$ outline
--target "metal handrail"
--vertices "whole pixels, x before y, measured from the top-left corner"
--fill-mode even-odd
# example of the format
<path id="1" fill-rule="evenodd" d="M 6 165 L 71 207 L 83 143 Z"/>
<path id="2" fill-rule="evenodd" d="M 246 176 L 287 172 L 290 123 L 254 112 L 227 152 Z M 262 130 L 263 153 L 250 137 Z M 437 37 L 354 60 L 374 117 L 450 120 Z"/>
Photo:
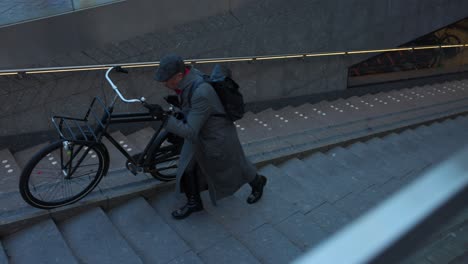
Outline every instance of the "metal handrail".
<path id="1" fill-rule="evenodd" d="M 297 58 L 319 57 L 328 56 L 338 56 L 360 54 L 365 54 L 386 52 L 407 51 L 411 51 L 427 49 L 463 48 L 468 46 L 468 44 L 457 44 L 455 45 L 443 45 L 421 46 L 396 48 L 365 50 L 339 51 L 331 52 L 305 53 L 275 55 L 255 56 L 237 57 L 217 58 L 195 59 L 190 59 L 184 60 L 186 64 L 199 64 L 216 63 L 239 62 L 248 62 L 268 60 L 290 59 Z M 155 67 L 159 66 L 160 61 L 156 61 L 152 62 L 125 63 L 117 64 L 103 64 L 95 65 L 77 66 L 57 67 L 35 68 L 14 69 L 8 70 L 0 70 L 0 76 L 16 75 L 23 74 L 40 74 L 49 73 L 72 72 L 83 71 L 106 70 L 110 67 L 133 68 Z"/>
<path id="2" fill-rule="evenodd" d="M 372 263 L 380 256 L 402 241 L 406 235 L 416 229 L 436 212 L 442 209 L 451 209 L 443 207 L 450 201 L 457 198 L 461 194 L 468 189 L 468 168 L 465 161 L 468 156 L 468 147 L 466 147 L 431 170 L 425 172 L 412 183 L 405 187 L 370 211 L 356 220 L 310 251 L 296 260 L 293 264 L 320 263 L 344 263 L 349 264 Z"/>

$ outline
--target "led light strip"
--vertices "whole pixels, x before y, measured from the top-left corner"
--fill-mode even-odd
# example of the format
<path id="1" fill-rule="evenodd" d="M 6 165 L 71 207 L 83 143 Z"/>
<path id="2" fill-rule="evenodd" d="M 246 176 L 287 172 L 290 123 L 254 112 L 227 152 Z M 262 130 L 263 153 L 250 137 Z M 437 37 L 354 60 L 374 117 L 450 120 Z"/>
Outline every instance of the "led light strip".
<path id="1" fill-rule="evenodd" d="M 360 50 L 341 52 L 328 52 L 316 53 L 294 54 L 284 55 L 249 57 L 220 58 L 212 59 L 195 59 L 185 60 L 185 64 L 197 64 L 220 63 L 235 62 L 272 60 L 298 58 L 313 57 L 349 55 L 358 54 L 379 53 L 384 52 L 407 51 L 448 48 L 467 47 L 468 44 L 456 44 L 454 45 L 441 45 L 400 48 L 381 49 L 369 50 Z M 126 64 L 102 65 L 95 65 L 76 67 L 46 68 L 15 70 L 10 70 L 0 71 L 0 76 L 9 76 L 21 74 L 32 74 L 55 73 L 85 71 L 104 70 L 114 66 L 119 66 L 123 68 L 132 68 L 155 67 L 159 66 L 159 61 L 157 62 L 150 62 Z"/>

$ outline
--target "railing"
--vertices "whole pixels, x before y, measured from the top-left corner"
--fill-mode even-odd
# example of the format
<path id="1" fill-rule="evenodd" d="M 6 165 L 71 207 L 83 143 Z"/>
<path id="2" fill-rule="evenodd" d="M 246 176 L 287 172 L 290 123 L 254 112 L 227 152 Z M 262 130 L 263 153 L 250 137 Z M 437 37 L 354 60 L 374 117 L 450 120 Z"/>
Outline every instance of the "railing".
<path id="1" fill-rule="evenodd" d="M 434 218 L 447 217 L 446 211 L 455 211 L 466 208 L 468 187 L 468 168 L 465 163 L 468 156 L 468 148 L 465 148 L 446 161 L 422 175 L 414 182 L 383 202 L 375 208 L 350 224 L 314 249 L 298 259 L 294 264 L 317 263 L 351 264 L 358 263 L 398 263 L 403 256 L 397 256 L 399 252 L 407 252 L 416 246 L 414 236 L 428 235 L 428 228 L 435 228 L 427 226 L 427 221 L 437 222 L 441 222 L 440 218 L 434 221 Z M 410 233 L 412 233 L 411 244 L 405 243 Z M 415 234 L 412 232 L 423 225 L 424 229 Z M 447 218 L 442 220 L 446 222 Z"/>
<path id="2" fill-rule="evenodd" d="M 306 53 L 277 55 L 259 56 L 236 57 L 222 58 L 192 59 L 187 59 L 184 61 L 188 64 L 226 63 L 231 62 L 250 62 L 270 60 L 278 60 L 302 58 L 302 59 L 315 57 L 336 56 L 358 55 L 387 52 L 412 51 L 422 50 L 437 49 L 463 48 L 468 47 L 468 44 L 459 44 L 455 45 L 444 45 L 426 46 L 408 47 L 384 49 L 366 50 L 340 51 L 332 52 Z M 159 61 L 153 62 L 128 63 L 116 64 L 108 64 L 79 66 L 59 67 L 37 68 L 15 69 L 7 70 L 0 70 L 0 76 L 5 76 L 31 74 L 58 73 L 65 72 L 91 71 L 100 70 L 106 70 L 112 66 L 119 66 L 123 68 L 134 68 L 155 67 L 159 66 Z"/>

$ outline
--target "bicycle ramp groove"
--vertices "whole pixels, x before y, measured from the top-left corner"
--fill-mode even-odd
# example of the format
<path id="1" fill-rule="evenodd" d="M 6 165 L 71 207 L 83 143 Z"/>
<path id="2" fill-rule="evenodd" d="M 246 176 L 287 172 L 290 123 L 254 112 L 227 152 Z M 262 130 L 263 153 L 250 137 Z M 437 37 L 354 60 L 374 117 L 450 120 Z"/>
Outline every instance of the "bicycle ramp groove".
<path id="1" fill-rule="evenodd" d="M 275 110 L 269 109 L 257 114 L 249 113 L 237 123 L 240 138 L 248 156 L 258 164 L 264 165 L 259 171 L 269 178 L 265 194 L 259 203 L 250 206 L 244 203 L 250 189 L 246 186 L 233 196 L 222 200 L 217 207 L 213 207 L 204 196 L 206 210 L 181 221 L 172 220 L 170 212 L 182 203 L 172 193 L 172 184 L 163 184 L 145 175 L 131 176 L 123 169 L 124 163 L 115 163 L 110 174 L 91 195 L 75 205 L 49 211 L 39 210 L 26 206 L 17 192 L 7 188 L 1 195 L 2 217 L 0 262 L 29 263 L 33 261 L 41 263 L 109 263 L 113 262 L 140 263 L 287 263 L 360 215 L 415 178 L 424 170 L 437 163 L 468 142 L 467 132 L 468 118 L 462 115 L 426 126 L 422 125 L 405 130 L 398 134 L 392 133 L 365 141 L 363 137 L 466 112 L 468 107 L 468 88 L 465 80 L 441 84 L 337 100 Z M 2 182 L 13 189 L 18 172 L 33 151 L 27 150 L 12 154 L 7 150 L 1 150 Z M 438 246 L 417 255 L 417 259 L 434 261 L 438 258 L 456 257 L 465 253 L 453 244 L 440 248 L 445 240 L 436 240 Z M 130 135 L 115 134 L 122 146 L 137 151 L 153 132 L 149 127 Z M 451 232 L 459 232 L 458 240 L 466 239 L 466 229 L 461 221 Z M 345 141 L 349 144 L 333 147 L 329 146 Z M 325 152 L 312 151 L 319 149 Z"/>

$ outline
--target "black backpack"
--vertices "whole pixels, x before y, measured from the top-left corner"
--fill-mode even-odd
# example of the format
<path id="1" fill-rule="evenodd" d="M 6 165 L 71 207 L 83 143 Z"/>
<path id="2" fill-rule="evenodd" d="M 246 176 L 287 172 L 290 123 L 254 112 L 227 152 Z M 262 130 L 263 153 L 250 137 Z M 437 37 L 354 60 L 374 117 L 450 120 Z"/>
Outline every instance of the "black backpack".
<path id="1" fill-rule="evenodd" d="M 191 98 L 194 89 L 204 82 L 208 83 L 213 87 L 217 94 L 221 102 L 225 109 L 226 115 L 222 114 L 216 114 L 213 116 L 221 116 L 226 117 L 233 122 L 238 120 L 242 118 L 245 112 L 244 106 L 244 102 L 243 97 L 239 90 L 239 86 L 231 77 L 231 71 L 226 67 L 216 64 L 210 76 L 206 75 L 203 76 L 203 80 L 195 84 L 192 88 L 190 92 L 189 98 Z"/>

